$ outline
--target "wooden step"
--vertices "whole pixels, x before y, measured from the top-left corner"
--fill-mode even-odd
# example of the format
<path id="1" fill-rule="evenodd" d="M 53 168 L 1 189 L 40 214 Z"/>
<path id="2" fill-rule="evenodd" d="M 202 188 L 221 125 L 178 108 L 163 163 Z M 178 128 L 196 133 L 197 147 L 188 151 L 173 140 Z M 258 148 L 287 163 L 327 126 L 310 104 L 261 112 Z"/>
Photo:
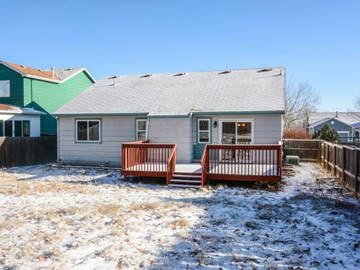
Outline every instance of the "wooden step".
<path id="1" fill-rule="evenodd" d="M 200 175 L 201 177 L 201 173 L 199 172 L 181 172 L 177 171 L 175 172 L 174 173 L 174 174 L 189 175 Z"/>
<path id="2" fill-rule="evenodd" d="M 174 187 L 185 188 L 201 188 L 201 186 L 199 185 L 194 185 L 178 184 L 169 184 L 170 187 Z"/>
<path id="3" fill-rule="evenodd" d="M 181 179 L 173 178 L 172 180 L 171 178 L 171 183 L 188 183 L 201 184 L 201 180 L 197 180 Z"/>
<path id="4" fill-rule="evenodd" d="M 175 178 L 188 179 L 201 179 L 201 175 L 190 175 L 178 174 L 177 173 L 173 174 L 174 179 Z"/>

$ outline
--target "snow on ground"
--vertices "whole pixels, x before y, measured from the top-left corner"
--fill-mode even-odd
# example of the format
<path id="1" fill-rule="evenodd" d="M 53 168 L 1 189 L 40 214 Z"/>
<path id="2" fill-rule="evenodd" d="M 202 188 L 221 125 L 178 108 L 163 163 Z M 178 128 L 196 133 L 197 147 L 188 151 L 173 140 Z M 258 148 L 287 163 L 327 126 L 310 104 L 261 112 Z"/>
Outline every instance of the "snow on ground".
<path id="1" fill-rule="evenodd" d="M 295 175 L 286 176 L 280 190 L 270 186 L 239 186 L 235 187 L 213 186 L 199 190 L 185 189 L 172 189 L 166 186 L 126 182 L 116 171 L 73 169 L 61 169 L 46 165 L 8 169 L 0 171 L 0 269 L 210 269 L 360 269 L 360 204 L 351 198 L 347 192 L 315 164 L 303 164 L 299 167 L 294 167 Z"/>

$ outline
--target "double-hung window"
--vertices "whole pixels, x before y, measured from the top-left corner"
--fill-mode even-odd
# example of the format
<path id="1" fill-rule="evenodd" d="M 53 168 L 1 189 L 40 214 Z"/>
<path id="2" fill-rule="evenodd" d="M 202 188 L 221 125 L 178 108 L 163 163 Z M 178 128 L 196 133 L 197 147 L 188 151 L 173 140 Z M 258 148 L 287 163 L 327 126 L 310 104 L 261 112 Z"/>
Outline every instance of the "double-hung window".
<path id="1" fill-rule="evenodd" d="M 136 119 L 136 141 L 146 141 L 147 139 L 147 125 L 148 127 L 147 120 L 145 119 Z"/>
<path id="2" fill-rule="evenodd" d="M 101 138 L 100 139 L 101 121 L 99 120 L 87 120 L 83 119 L 85 120 L 76 120 L 76 142 L 100 142 Z"/>
<path id="3" fill-rule="evenodd" d="M 198 143 L 210 143 L 210 119 L 198 119 Z"/>
<path id="4" fill-rule="evenodd" d="M 10 97 L 10 81 L 8 80 L 0 80 L 0 97 Z"/>

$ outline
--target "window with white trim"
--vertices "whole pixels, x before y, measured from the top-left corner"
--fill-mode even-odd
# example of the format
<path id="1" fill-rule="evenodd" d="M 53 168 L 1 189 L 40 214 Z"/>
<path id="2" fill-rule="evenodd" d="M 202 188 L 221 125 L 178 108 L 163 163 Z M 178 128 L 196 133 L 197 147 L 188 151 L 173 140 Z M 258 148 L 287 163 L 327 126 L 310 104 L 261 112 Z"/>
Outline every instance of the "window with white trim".
<path id="1" fill-rule="evenodd" d="M 253 123 L 254 122 L 250 121 L 225 120 L 221 122 L 221 143 L 224 144 L 251 144 L 253 140 Z"/>
<path id="2" fill-rule="evenodd" d="M 0 80 L 0 97 L 10 97 L 10 80 Z"/>
<path id="3" fill-rule="evenodd" d="M 15 136 L 16 137 L 21 137 L 21 136 L 25 137 L 29 137 L 30 135 L 30 120 L 0 120 L 0 137 L 2 136 L 11 137 Z"/>
<path id="4" fill-rule="evenodd" d="M 100 142 L 100 137 L 101 121 L 99 120 L 95 120 L 91 119 L 87 120 L 83 119 L 85 120 L 76 120 L 76 141 L 79 142 Z"/>
<path id="5" fill-rule="evenodd" d="M 146 141 L 147 139 L 147 128 L 148 124 L 147 123 L 147 119 L 136 119 L 136 141 Z"/>
<path id="6" fill-rule="evenodd" d="M 198 119 L 198 143 L 210 143 L 210 119 Z"/>

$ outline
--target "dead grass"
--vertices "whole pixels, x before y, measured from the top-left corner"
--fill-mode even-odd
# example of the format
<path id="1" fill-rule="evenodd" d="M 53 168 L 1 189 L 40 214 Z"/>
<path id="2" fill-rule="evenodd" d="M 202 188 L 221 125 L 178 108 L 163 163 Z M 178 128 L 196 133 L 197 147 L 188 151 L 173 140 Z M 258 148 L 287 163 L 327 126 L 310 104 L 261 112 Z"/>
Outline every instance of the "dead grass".
<path id="1" fill-rule="evenodd" d="M 169 227 L 173 229 L 174 230 L 178 229 L 182 229 L 190 227 L 190 224 L 188 220 L 184 218 L 179 218 L 172 222 L 168 223 Z"/>
<path id="2" fill-rule="evenodd" d="M 163 207 L 163 204 L 160 202 L 146 202 L 144 203 L 136 203 L 131 205 L 131 209 L 136 211 L 145 210 L 153 210 L 158 209 Z"/>
<path id="3" fill-rule="evenodd" d="M 102 205 L 98 205 L 97 210 L 100 214 L 104 216 L 109 215 L 113 217 L 117 217 L 122 209 L 123 210 L 125 209 L 121 206 L 116 204 L 100 204 Z"/>
<path id="4" fill-rule="evenodd" d="M 41 193 L 47 193 L 51 192 L 53 193 L 72 192 L 86 194 L 93 194 L 97 192 L 91 185 L 72 183 L 64 183 L 52 181 L 51 182 L 35 180 L 22 180 L 14 178 L 6 178 L 5 180 L 0 178 L 0 194 L 7 195 L 19 196 L 34 195 Z"/>

